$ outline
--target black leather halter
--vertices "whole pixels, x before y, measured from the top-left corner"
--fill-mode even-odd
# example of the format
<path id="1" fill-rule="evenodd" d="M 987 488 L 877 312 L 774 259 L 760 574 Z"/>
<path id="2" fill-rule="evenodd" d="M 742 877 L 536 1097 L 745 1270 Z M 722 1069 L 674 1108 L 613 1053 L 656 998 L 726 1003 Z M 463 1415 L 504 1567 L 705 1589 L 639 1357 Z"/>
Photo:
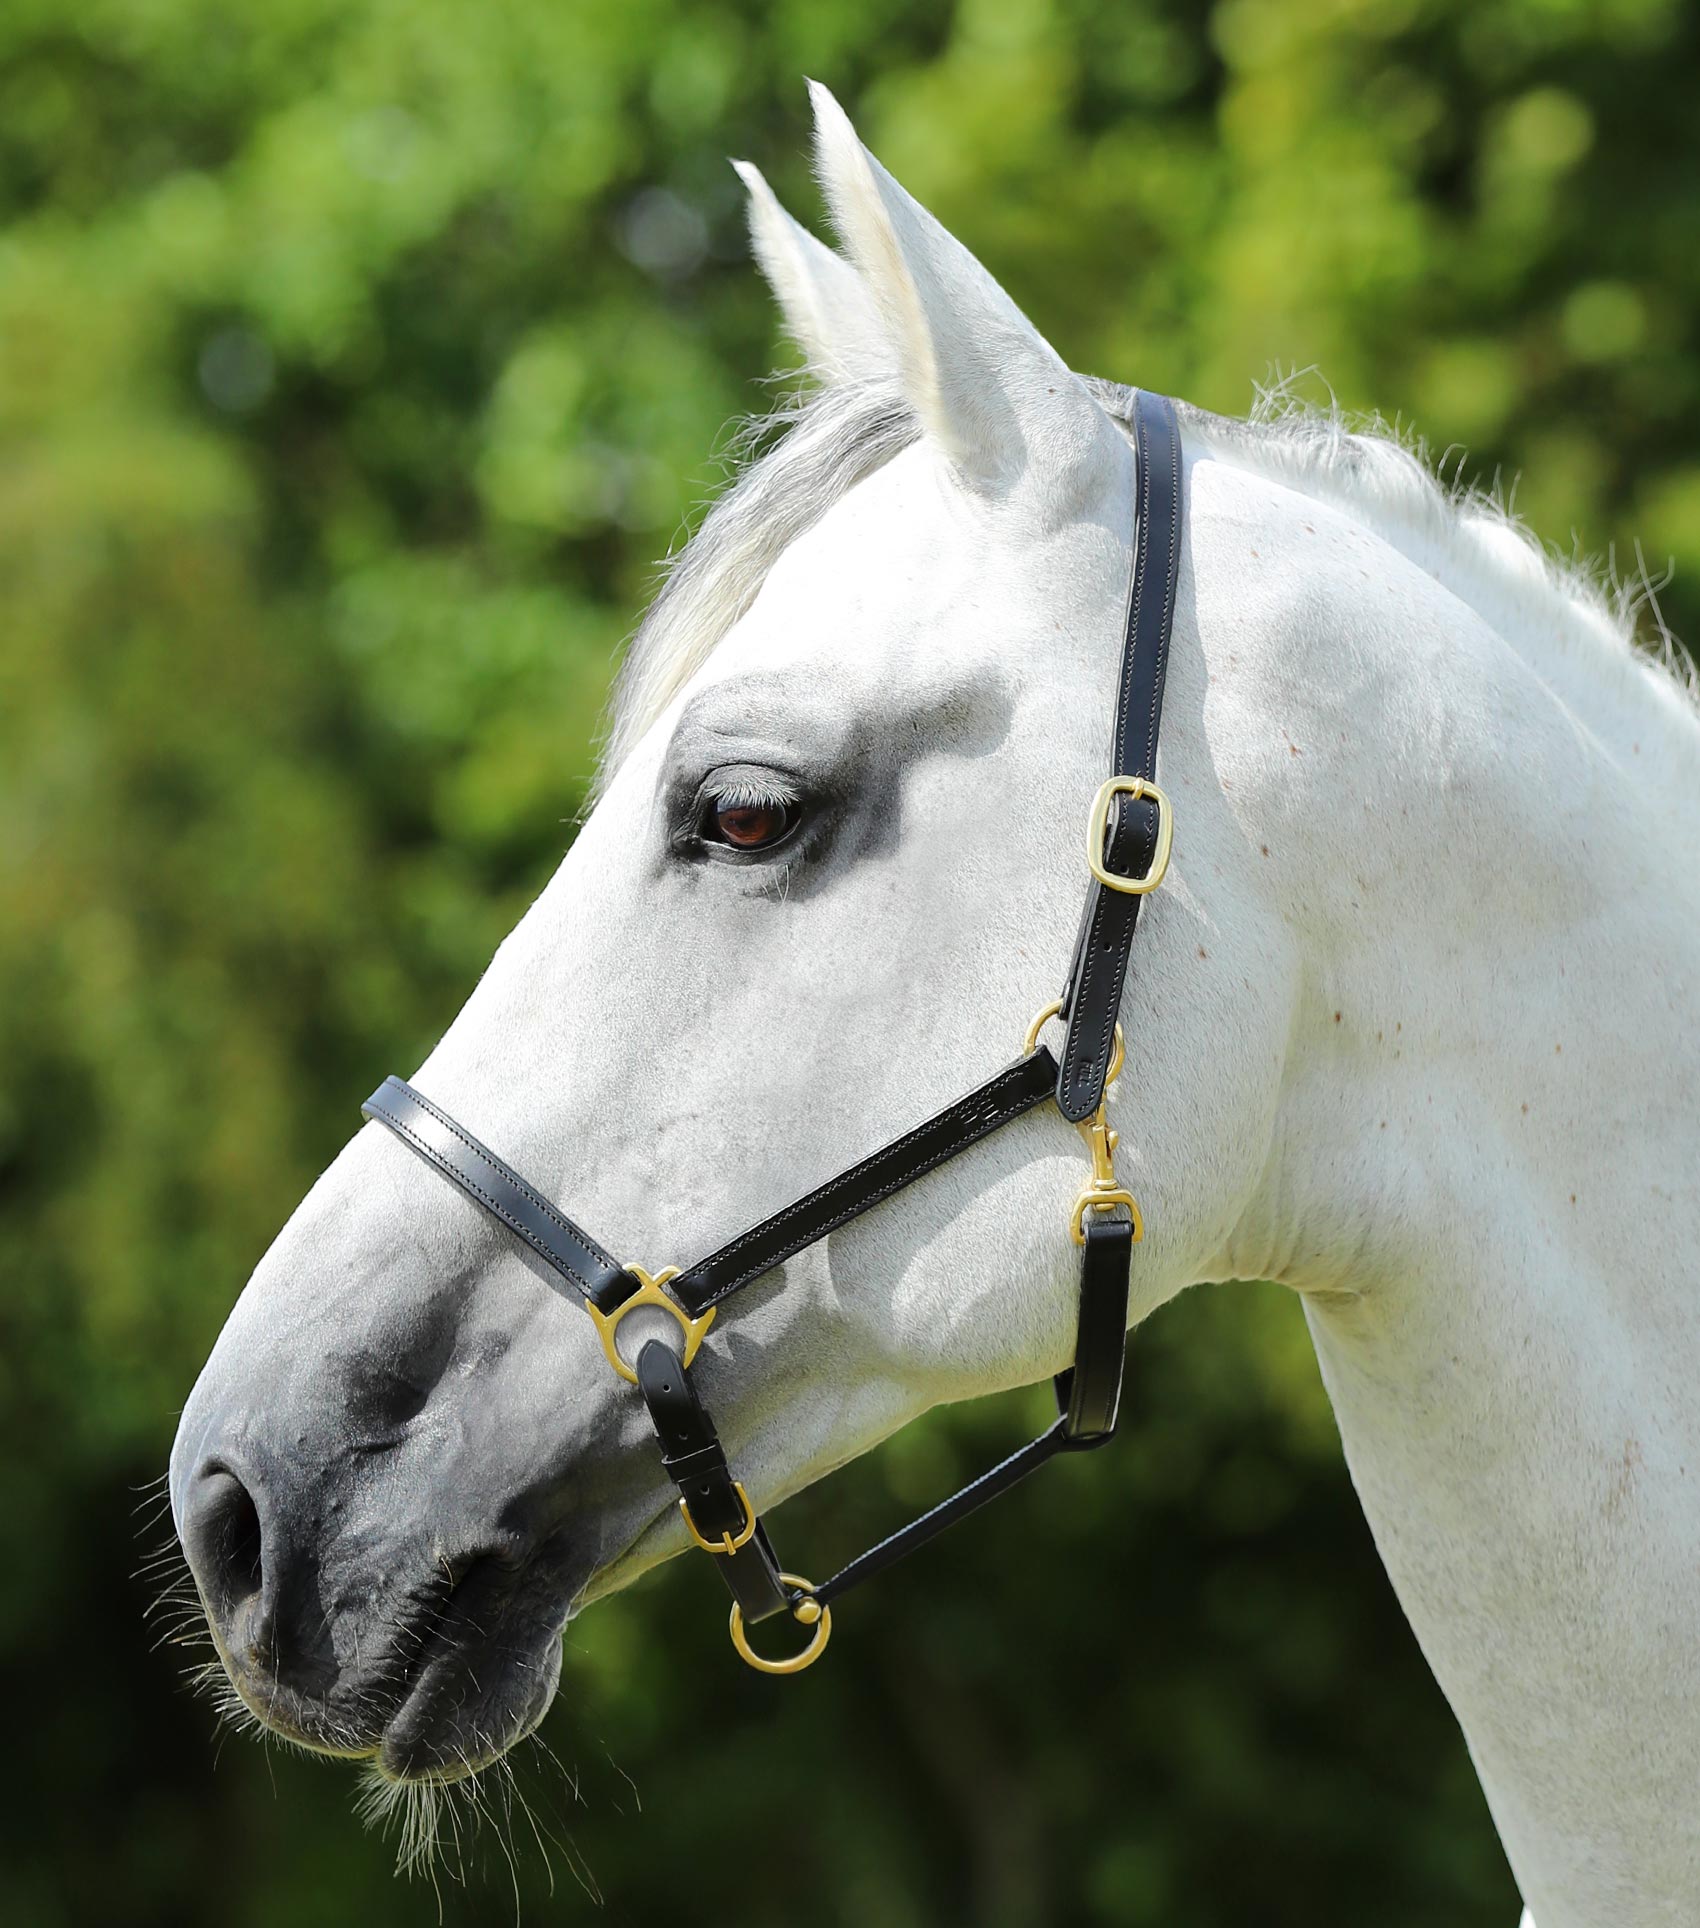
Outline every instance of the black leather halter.
<path id="1" fill-rule="evenodd" d="M 362 1107 L 529 1245 L 585 1302 L 612 1368 L 644 1398 L 689 1535 L 716 1560 L 733 1596 L 730 1632 L 739 1653 L 761 1671 L 789 1674 L 813 1663 L 830 1637 L 830 1602 L 1007 1489 L 1057 1453 L 1100 1447 L 1114 1433 L 1122 1385 L 1132 1245 L 1144 1235 L 1138 1206 L 1116 1180 L 1104 1094 L 1122 1066 L 1120 999 L 1141 899 L 1163 881 L 1172 839 L 1172 810 L 1154 777 L 1182 527 L 1181 447 L 1174 403 L 1141 390 L 1131 406 L 1136 464 L 1136 528 L 1109 778 L 1093 802 L 1087 842 L 1090 887 L 1063 996 L 1035 1019 L 1020 1058 L 934 1116 L 688 1267 L 655 1273 L 619 1261 L 432 1101 L 399 1078 L 389 1077 Z M 1074 1364 L 1055 1379 L 1058 1418 L 1045 1433 L 817 1585 L 782 1569 L 744 1486 L 736 1481 L 688 1370 L 719 1306 L 735 1292 L 1002 1126 L 1051 1098 L 1088 1139 L 1094 1174 L 1072 1212 L 1071 1235 L 1083 1251 Z M 776 1660 L 759 1655 L 747 1643 L 745 1625 L 786 1611 L 811 1634 L 801 1651 Z M 678 1346 L 651 1337 L 630 1363 L 618 1349 L 617 1328 L 626 1315 L 643 1305 L 658 1308 L 678 1323 Z M 1052 1016 L 1065 1025 L 1061 1065 L 1037 1039 Z"/>

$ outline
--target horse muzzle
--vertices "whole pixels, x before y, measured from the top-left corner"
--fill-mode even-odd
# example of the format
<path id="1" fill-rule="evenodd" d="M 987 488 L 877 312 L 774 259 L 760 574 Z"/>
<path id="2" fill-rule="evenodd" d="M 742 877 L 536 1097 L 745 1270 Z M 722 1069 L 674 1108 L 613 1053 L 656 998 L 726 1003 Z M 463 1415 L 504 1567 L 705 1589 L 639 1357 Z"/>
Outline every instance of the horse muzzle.
<path id="1" fill-rule="evenodd" d="M 267 1729 L 315 1752 L 371 1760 L 390 1779 L 448 1781 L 487 1765 L 540 1723 L 559 1684 L 564 1607 L 584 1582 L 561 1535 L 534 1542 L 515 1535 L 439 1537 L 400 1542 L 380 1524 L 379 1512 L 313 1484 L 281 1479 L 228 1448 L 207 1454 L 179 1499 L 179 1532 L 222 1666 L 243 1708 Z"/>

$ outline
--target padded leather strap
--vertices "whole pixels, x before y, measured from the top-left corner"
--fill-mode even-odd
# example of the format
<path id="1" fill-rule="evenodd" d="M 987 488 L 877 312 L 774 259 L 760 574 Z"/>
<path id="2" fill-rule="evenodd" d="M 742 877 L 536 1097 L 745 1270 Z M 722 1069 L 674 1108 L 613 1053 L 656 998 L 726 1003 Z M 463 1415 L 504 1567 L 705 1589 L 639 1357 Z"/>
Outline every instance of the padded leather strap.
<path id="1" fill-rule="evenodd" d="M 1174 405 L 1168 398 L 1140 390 L 1132 411 L 1136 461 L 1136 532 L 1112 745 L 1112 774 L 1153 780 L 1180 556 L 1183 510 L 1180 436 Z M 1143 897 L 1108 889 L 1094 878 L 1090 884 L 1063 998 L 1063 1017 L 1067 1027 L 1056 1097 L 1064 1116 L 1077 1123 L 1091 1114 L 1102 1100 L 1132 941 Z M 1118 874 L 1137 878 L 1150 867 L 1157 833 L 1157 810 L 1150 801 L 1121 796 L 1112 807 L 1104 855 L 1107 868 Z"/>
<path id="2" fill-rule="evenodd" d="M 481 1205 L 503 1221 L 580 1294 L 607 1312 L 637 1290 L 637 1281 L 589 1236 L 504 1162 L 416 1089 L 392 1075 L 364 1102 L 362 1114 L 385 1125 Z"/>
<path id="3" fill-rule="evenodd" d="M 677 1487 L 699 1536 L 714 1549 L 715 1564 L 751 1624 L 788 1609 L 788 1602 L 777 1562 L 766 1534 L 733 1479 L 712 1422 L 677 1354 L 662 1341 L 651 1339 L 640 1350 L 636 1365 L 637 1380 L 660 1445 L 663 1465 Z M 753 1524 L 750 1536 L 726 1552 L 725 1541 L 738 1542 Z"/>
<path id="4" fill-rule="evenodd" d="M 1057 1075 L 1056 1059 L 1042 1045 L 919 1125 L 700 1260 L 669 1284 L 668 1289 L 693 1316 L 726 1297 L 1052 1095 Z"/>
<path id="5" fill-rule="evenodd" d="M 1114 1432 L 1118 1415 L 1126 1348 L 1133 1226 L 1130 1219 L 1088 1211 L 1085 1219 L 1075 1364 L 1057 1379 L 1057 1396 L 1070 1442 L 1077 1447 L 1108 1438 Z"/>

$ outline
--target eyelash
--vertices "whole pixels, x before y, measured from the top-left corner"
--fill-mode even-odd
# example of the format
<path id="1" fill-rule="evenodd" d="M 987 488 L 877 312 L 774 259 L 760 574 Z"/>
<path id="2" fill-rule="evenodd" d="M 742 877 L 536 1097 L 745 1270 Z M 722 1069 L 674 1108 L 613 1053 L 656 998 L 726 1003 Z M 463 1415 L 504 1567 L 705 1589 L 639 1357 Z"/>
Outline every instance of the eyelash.
<path id="1" fill-rule="evenodd" d="M 728 809 L 775 808 L 794 811 L 800 807 L 800 799 L 796 791 L 774 783 L 763 783 L 751 776 L 725 782 L 722 786 L 705 785 L 699 796 L 699 813 L 713 807 Z"/>
<path id="2" fill-rule="evenodd" d="M 786 860 L 796 852 L 800 833 L 807 821 L 800 790 L 782 778 L 758 769 L 730 770 L 712 773 L 699 788 L 685 835 L 685 847 L 700 857 L 747 866 L 758 866 Z M 772 842 L 742 848 L 728 837 L 713 834 L 712 826 L 717 813 L 741 810 L 778 810 L 790 819 L 783 834 Z"/>

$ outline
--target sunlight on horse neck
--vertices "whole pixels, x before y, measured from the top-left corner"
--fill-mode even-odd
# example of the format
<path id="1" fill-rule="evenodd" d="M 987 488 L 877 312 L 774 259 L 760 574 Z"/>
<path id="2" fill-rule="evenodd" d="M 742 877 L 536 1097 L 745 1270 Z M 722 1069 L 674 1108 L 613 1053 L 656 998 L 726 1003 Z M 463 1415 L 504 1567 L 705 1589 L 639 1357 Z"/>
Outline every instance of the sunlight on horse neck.
<path id="1" fill-rule="evenodd" d="M 1501 635 L 1587 726 L 1622 756 L 1636 759 L 1643 780 L 1668 789 L 1667 806 L 1683 813 L 1700 841 L 1700 691 L 1693 662 L 1661 622 L 1655 586 L 1643 561 L 1623 580 L 1588 559 L 1565 559 L 1549 549 L 1495 497 L 1476 489 L 1443 486 L 1428 463 L 1426 451 L 1374 426 L 1355 431 L 1341 413 L 1300 407 L 1278 388 L 1265 396 L 1252 422 L 1244 424 L 1198 413 L 1188 419 L 1192 429 L 1213 451 L 1351 515 L 1432 576 Z"/>
<path id="2" fill-rule="evenodd" d="M 1683 694 L 1581 610 L 1566 630 L 1558 591 L 1541 575 L 1522 615 L 1437 539 L 1433 552 L 1299 475 L 1277 483 L 1238 446 L 1192 465 L 1194 625 L 1176 644 L 1203 653 L 1201 714 L 1179 705 L 1164 742 L 1178 763 L 1190 738 L 1258 858 L 1248 888 L 1265 895 L 1294 949 L 1284 1067 L 1266 1169 L 1203 1278 L 1277 1276 L 1300 1290 L 1355 1480 L 1391 1579 L 1465 1731 L 1510 1855 L 1541 1928 L 1694 1920 L 1700 1892 L 1669 1822 L 1669 1794 L 1700 1768 L 1700 1620 L 1691 1579 L 1700 1551 L 1691 1476 L 1700 1454 L 1692 1386 L 1700 1365 L 1700 1311 L 1691 1262 L 1700 1215 L 1681 1157 L 1700 1137 L 1700 1046 L 1692 1021 L 1700 916 L 1693 799 L 1675 795 L 1698 735 Z M 1148 1050 L 1137 1001 L 1129 1015 L 1131 1062 Z M 1258 997 L 1284 981 L 1271 943 Z M 1200 884 L 1195 831 L 1186 882 Z"/>

